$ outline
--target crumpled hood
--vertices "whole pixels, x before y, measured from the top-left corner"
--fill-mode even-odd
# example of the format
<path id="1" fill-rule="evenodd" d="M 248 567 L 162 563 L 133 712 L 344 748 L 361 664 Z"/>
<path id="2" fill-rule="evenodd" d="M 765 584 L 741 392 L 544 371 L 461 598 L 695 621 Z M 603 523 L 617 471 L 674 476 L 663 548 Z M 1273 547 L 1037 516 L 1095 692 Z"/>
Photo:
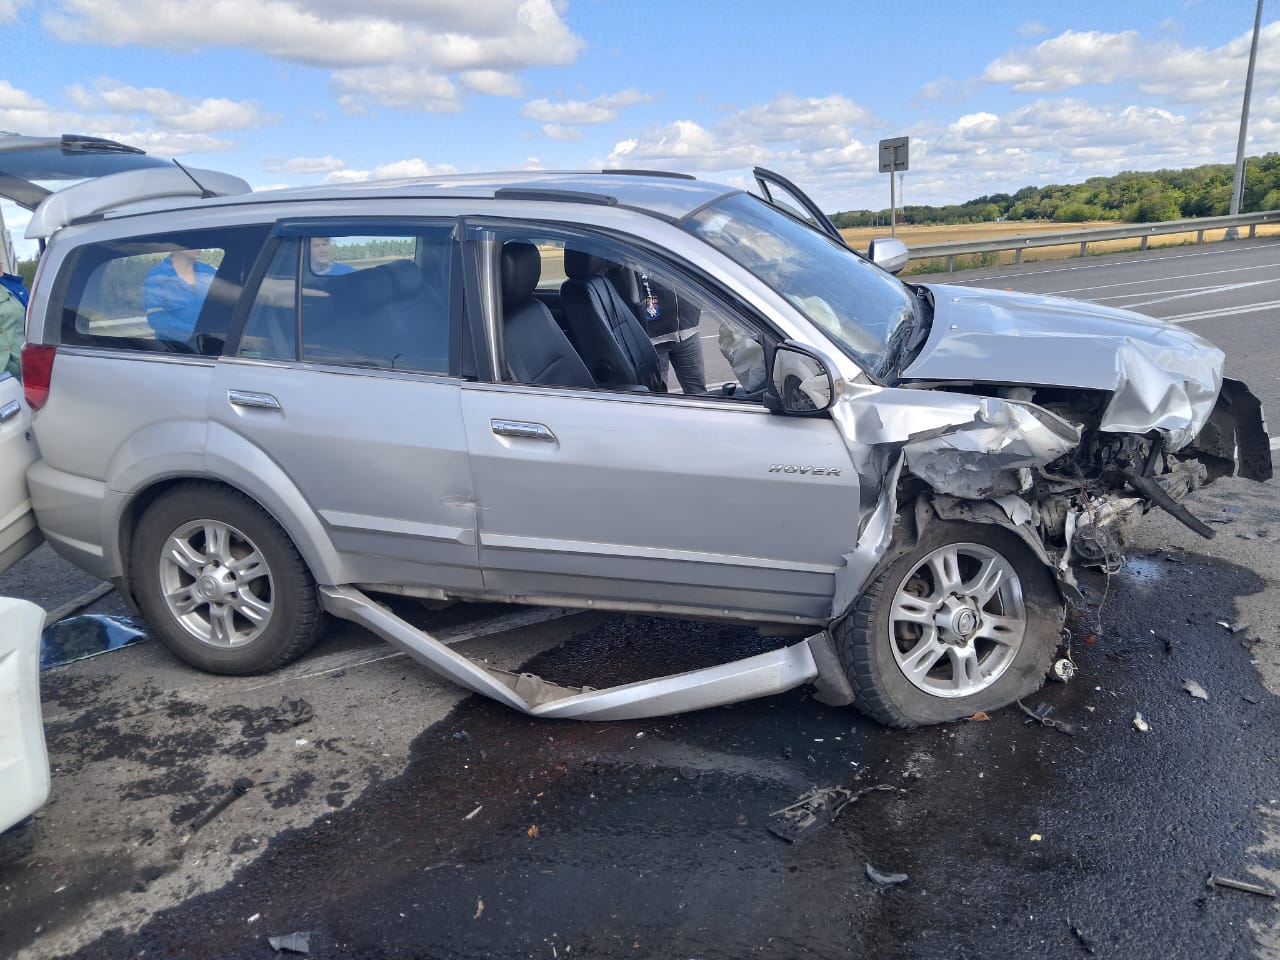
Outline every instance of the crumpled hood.
<path id="1" fill-rule="evenodd" d="M 905 379 L 958 380 L 1084 388 L 1111 392 L 1113 396 L 1102 417 L 1101 430 L 1142 434 L 1154 428 L 1165 433 L 1173 450 L 1190 443 L 1210 416 L 1221 386 L 1224 352 L 1189 331 L 1133 312 L 1060 298 L 938 284 L 925 284 L 934 297 L 935 312 L 928 342 L 902 375 Z"/>

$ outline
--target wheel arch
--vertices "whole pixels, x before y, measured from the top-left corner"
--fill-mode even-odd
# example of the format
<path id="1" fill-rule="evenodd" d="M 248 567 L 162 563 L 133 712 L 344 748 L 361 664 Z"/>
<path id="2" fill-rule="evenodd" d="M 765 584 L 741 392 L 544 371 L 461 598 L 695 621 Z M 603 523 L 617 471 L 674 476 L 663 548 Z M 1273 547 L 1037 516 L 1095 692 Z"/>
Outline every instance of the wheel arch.
<path id="1" fill-rule="evenodd" d="M 293 543 L 318 584 L 331 585 L 347 582 L 342 559 L 308 501 L 294 482 L 266 453 L 237 436 L 210 424 L 209 438 L 204 455 L 184 463 L 174 463 L 170 457 L 160 456 L 136 460 L 107 484 L 111 494 L 118 502 L 113 511 L 113 535 L 104 540 L 118 550 L 113 566 L 121 572 L 121 579 L 130 595 L 128 564 L 135 528 L 146 509 L 163 493 L 187 483 L 215 483 L 246 497 L 271 516 Z"/>

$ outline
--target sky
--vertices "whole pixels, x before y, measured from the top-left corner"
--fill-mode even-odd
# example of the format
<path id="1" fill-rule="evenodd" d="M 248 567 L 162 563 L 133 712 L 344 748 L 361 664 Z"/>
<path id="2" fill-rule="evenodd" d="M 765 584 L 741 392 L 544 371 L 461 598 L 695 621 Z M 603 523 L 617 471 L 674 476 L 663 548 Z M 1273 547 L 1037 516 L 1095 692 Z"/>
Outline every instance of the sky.
<path id="1" fill-rule="evenodd" d="M 114 138 L 186 164 L 236 173 L 257 188 L 493 170 L 636 168 L 674 170 L 745 187 L 755 164 L 769 167 L 798 183 L 828 212 L 889 206 L 889 175 L 878 173 L 878 140 L 910 136 L 910 166 L 901 183 L 906 203 L 955 204 L 981 195 L 1120 172 L 1234 161 L 1255 0 L 1113 0 L 945 2 L 640 0 L 0 0 L 6 55 L 0 82 L 0 129 L 31 135 L 82 133 Z M 1250 155 L 1280 150 L 1280 0 L 1265 0 L 1248 133 Z M 4 215 L 22 257 L 25 215 L 6 205 Z"/>

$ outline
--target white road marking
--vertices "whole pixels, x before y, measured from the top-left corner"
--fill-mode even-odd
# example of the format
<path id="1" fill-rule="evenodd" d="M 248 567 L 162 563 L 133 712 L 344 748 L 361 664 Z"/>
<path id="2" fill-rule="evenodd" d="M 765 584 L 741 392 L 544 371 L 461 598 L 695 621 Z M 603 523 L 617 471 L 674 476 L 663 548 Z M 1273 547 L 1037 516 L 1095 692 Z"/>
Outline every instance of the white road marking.
<path id="1" fill-rule="evenodd" d="M 1220 308 L 1211 310 L 1172 316 L 1155 318 L 1171 323 L 1184 323 L 1194 320 L 1210 319 L 1251 313 L 1280 308 L 1280 300 L 1274 300 L 1254 304 Z"/>
<path id="2" fill-rule="evenodd" d="M 1092 291 L 1135 286 L 1141 284 L 1163 283 L 1173 280 L 1186 280 L 1241 272 L 1258 273 L 1259 266 L 1250 266 L 1189 273 L 1171 277 L 1160 277 L 1133 279 L 1115 283 L 1101 284 L 1077 288 L 1069 288 L 1053 291 L 1047 291 L 1043 295 L 1054 296 L 1069 296 L 1087 293 Z"/>
<path id="3" fill-rule="evenodd" d="M 1280 283 L 1280 276 L 1270 279 L 1221 285 L 1188 288 L 1151 299 L 1135 301 L 1124 305 L 1126 309 L 1131 309 L 1198 296 L 1217 294 L 1265 284 Z M 1135 295 L 1131 293 L 1126 295 L 1118 295 L 1110 297 L 1090 298 L 1094 302 L 1104 302 L 1108 300 L 1125 300 Z"/>

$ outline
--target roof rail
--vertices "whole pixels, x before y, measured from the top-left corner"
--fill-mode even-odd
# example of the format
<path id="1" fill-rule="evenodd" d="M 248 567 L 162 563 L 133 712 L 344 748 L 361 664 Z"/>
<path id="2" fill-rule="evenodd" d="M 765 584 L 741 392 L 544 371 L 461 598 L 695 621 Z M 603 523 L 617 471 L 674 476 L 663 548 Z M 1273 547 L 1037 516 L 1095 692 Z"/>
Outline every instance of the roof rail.
<path id="1" fill-rule="evenodd" d="M 697 180 L 695 176 L 681 172 L 657 170 L 619 168 L 621 169 L 602 169 L 600 173 L 610 175 L 637 176 L 647 176 L 691 180 Z"/>
<path id="2" fill-rule="evenodd" d="M 581 191 L 546 188 L 520 187 L 505 187 L 494 190 L 494 199 L 570 202 L 615 206 L 619 202 L 612 196 Z"/>
<path id="3" fill-rule="evenodd" d="M 250 185 L 241 178 L 217 171 L 191 168 L 189 173 L 176 166 L 164 166 L 128 171 L 89 179 L 58 191 L 45 198 L 34 211 L 25 234 L 28 239 L 46 238 L 66 225 L 132 204 L 154 199 L 173 198 L 199 199 L 205 196 L 227 196 L 251 193 Z"/>

